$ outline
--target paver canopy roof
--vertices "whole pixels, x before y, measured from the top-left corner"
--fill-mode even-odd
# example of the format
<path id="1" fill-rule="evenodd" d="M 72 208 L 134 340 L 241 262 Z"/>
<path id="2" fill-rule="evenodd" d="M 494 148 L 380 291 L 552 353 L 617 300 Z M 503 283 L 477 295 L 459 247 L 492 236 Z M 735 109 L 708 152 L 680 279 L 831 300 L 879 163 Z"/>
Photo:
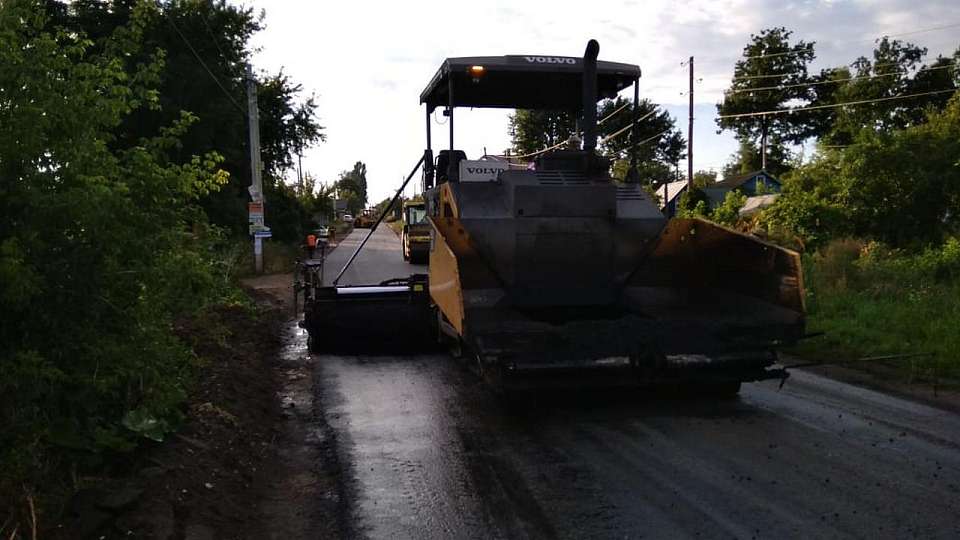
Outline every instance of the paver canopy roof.
<path id="1" fill-rule="evenodd" d="M 575 57 L 511 55 L 499 56 L 448 58 L 421 94 L 420 101 L 431 108 L 449 105 L 449 83 L 452 78 L 454 106 L 505 108 L 579 110 L 582 105 L 582 85 L 583 59 Z M 597 61 L 597 99 L 611 98 L 641 75 L 637 65 L 603 61 Z"/>

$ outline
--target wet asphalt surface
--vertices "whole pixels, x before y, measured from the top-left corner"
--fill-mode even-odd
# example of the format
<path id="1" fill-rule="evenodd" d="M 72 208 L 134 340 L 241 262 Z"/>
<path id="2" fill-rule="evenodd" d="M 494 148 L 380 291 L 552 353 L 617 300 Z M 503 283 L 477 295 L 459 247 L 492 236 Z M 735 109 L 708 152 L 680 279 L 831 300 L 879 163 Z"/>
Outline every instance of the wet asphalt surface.
<path id="1" fill-rule="evenodd" d="M 960 538 L 960 417 L 951 413 L 796 370 L 781 390 L 776 382 L 745 384 L 738 399 L 720 401 L 620 393 L 543 393 L 505 402 L 447 354 L 407 356 L 354 356 L 314 355 L 316 390 L 335 441 L 342 471 L 350 536 L 377 538 Z M 411 265 L 403 264 L 396 235 L 384 227 L 370 241 L 352 278 L 370 282 L 411 273 Z M 331 256 L 329 270 L 350 255 L 351 236 Z"/>

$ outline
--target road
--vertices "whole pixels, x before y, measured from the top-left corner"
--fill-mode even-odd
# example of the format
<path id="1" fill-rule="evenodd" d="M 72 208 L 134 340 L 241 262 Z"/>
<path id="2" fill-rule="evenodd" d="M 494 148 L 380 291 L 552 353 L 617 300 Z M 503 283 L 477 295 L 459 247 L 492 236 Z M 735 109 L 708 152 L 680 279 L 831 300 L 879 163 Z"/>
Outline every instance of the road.
<path id="1" fill-rule="evenodd" d="M 381 225 L 369 239 L 356 259 L 347 270 L 339 282 L 340 285 L 372 285 L 389 278 L 409 276 L 414 273 L 427 273 L 427 266 L 409 264 L 403 260 L 399 237 L 387 225 Z M 324 282 L 330 284 L 370 230 L 366 229 L 354 229 L 328 256 L 325 263 Z"/>
<path id="2" fill-rule="evenodd" d="M 634 394 L 542 394 L 517 402 L 504 403 L 452 358 L 437 354 L 414 356 L 314 356 L 318 402 L 333 434 L 341 467 L 352 536 L 377 538 L 960 538 L 960 416 L 797 370 L 781 390 L 776 382 L 745 384 L 738 399 L 720 402 L 641 397 Z M 370 240 L 375 248 L 363 255 L 355 278 L 388 278 L 374 273 L 406 270 L 391 232 L 385 229 Z M 354 239 L 352 235 L 333 255 L 345 258 Z"/>

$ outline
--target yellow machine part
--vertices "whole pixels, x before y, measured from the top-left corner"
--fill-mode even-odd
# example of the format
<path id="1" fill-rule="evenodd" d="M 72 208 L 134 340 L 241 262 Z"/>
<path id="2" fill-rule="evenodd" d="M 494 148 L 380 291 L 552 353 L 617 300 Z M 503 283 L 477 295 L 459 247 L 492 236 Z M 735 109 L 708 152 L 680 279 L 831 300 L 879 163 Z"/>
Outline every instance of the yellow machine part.
<path id="1" fill-rule="evenodd" d="M 803 279 L 800 256 L 796 252 L 705 220 L 675 218 L 670 220 L 660 234 L 652 250 L 628 282 L 631 286 L 683 289 L 695 288 L 722 291 L 755 299 L 784 311 L 792 312 L 802 318 L 805 312 Z"/>
<path id="2" fill-rule="evenodd" d="M 431 216 L 429 220 L 433 228 L 433 237 L 429 259 L 429 285 L 431 298 L 444 316 L 462 337 L 464 330 L 464 312 L 459 260 L 469 258 L 475 254 L 469 244 L 466 232 L 459 223 L 456 206 L 448 185 L 444 184 L 440 189 L 440 216 Z"/>

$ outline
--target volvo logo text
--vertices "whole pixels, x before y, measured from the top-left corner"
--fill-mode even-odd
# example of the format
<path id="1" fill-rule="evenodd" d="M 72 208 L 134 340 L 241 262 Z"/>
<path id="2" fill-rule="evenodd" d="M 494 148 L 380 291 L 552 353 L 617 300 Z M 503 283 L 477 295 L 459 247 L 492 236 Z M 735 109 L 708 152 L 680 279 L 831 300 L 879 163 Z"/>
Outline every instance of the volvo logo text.
<path id="1" fill-rule="evenodd" d="M 567 64 L 574 65 L 578 62 L 576 58 L 555 57 L 533 56 L 525 56 L 526 61 L 529 63 L 552 64 Z"/>

